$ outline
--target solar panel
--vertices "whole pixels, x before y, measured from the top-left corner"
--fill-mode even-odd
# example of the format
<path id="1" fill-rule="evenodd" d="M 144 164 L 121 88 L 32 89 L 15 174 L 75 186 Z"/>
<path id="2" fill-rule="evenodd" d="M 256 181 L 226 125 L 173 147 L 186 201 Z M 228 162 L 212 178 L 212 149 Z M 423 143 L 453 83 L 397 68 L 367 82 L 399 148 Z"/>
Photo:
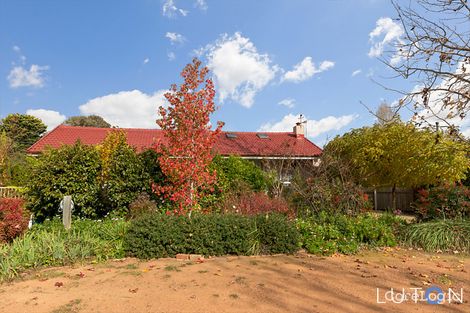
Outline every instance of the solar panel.
<path id="1" fill-rule="evenodd" d="M 267 134 L 259 133 L 256 135 L 261 139 L 268 139 L 269 137 Z"/>
<path id="2" fill-rule="evenodd" d="M 226 137 L 230 139 L 238 138 L 237 137 L 237 135 L 233 133 L 226 133 Z"/>

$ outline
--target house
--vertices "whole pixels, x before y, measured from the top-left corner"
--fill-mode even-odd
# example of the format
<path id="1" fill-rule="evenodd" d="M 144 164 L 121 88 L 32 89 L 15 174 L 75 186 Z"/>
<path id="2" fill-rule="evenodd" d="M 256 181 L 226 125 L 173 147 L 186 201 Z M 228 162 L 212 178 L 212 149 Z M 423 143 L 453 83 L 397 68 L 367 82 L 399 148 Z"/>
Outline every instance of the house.
<path id="1" fill-rule="evenodd" d="M 223 156 L 237 155 L 243 158 L 254 160 L 311 160 L 317 163 L 323 150 L 316 145 L 304 136 L 304 125 L 298 122 L 294 127 L 293 132 L 231 132 L 227 131 L 221 132 L 214 146 L 215 152 Z M 41 138 L 29 148 L 27 149 L 27 153 L 31 155 L 37 155 L 42 153 L 46 147 L 57 148 L 63 145 L 72 145 L 78 140 L 87 145 L 99 145 L 113 128 L 80 127 L 76 126 L 59 125 Z M 164 140 L 163 132 L 157 129 L 119 128 L 126 133 L 128 144 L 136 148 L 137 153 L 153 147 L 160 140 Z"/>

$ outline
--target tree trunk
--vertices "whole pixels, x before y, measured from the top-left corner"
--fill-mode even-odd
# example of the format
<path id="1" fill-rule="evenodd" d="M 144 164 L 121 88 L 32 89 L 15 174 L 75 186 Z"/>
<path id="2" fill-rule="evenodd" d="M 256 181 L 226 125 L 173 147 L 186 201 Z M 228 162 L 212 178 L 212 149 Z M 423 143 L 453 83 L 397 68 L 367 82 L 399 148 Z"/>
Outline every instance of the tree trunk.
<path id="1" fill-rule="evenodd" d="M 396 184 L 394 184 L 392 188 L 392 212 L 395 211 L 396 211 L 396 201 L 397 203 L 396 198 Z"/>

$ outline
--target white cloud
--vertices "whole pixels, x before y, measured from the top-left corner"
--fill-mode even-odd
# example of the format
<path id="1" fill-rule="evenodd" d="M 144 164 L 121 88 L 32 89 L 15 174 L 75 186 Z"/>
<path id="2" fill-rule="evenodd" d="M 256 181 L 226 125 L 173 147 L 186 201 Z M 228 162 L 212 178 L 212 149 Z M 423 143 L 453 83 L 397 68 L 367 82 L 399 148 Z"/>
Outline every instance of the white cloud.
<path id="1" fill-rule="evenodd" d="M 189 11 L 181 9 L 177 7 L 176 8 L 175 1 L 173 0 L 165 0 L 165 1 L 162 8 L 163 14 L 165 16 L 170 17 L 174 17 L 179 14 L 184 17 L 188 15 Z"/>
<path id="2" fill-rule="evenodd" d="M 360 69 L 356 69 L 358 70 L 353 71 L 351 75 L 353 77 L 354 77 L 361 73 L 363 71 Z"/>
<path id="3" fill-rule="evenodd" d="M 462 79 L 470 79 L 470 67 L 459 63 L 455 72 L 462 80 L 459 81 L 454 78 L 445 79 L 438 85 L 432 88 L 437 90 L 429 92 L 429 97 L 427 105 L 423 102 L 422 92 L 423 86 L 415 86 L 411 92 L 412 93 L 417 93 L 413 98 L 416 104 L 418 104 L 421 109 L 414 118 L 417 123 L 423 120 L 427 122 L 427 124 L 434 125 L 435 122 L 439 122 L 441 126 L 446 126 L 446 124 L 457 126 L 465 137 L 470 137 L 470 115 L 460 116 L 459 104 L 461 104 L 462 99 L 457 96 L 459 94 L 468 94 L 470 91 L 470 86 L 464 83 Z M 453 95 L 449 96 L 449 93 L 445 91 L 448 90 L 452 91 Z M 447 106 L 443 105 L 446 101 Z"/>
<path id="4" fill-rule="evenodd" d="M 376 27 L 369 33 L 369 39 L 372 45 L 368 53 L 368 57 L 380 57 L 384 53 L 384 49 L 388 47 L 392 50 L 395 51 L 391 57 L 390 61 L 392 65 L 396 64 L 401 61 L 402 57 L 397 47 L 402 41 L 401 37 L 403 36 L 404 32 L 403 27 L 398 23 L 394 21 L 388 17 L 383 17 L 378 19 L 376 23 Z"/>
<path id="5" fill-rule="evenodd" d="M 12 47 L 13 51 L 14 51 L 18 53 L 22 52 L 21 51 L 20 47 L 16 45 L 15 45 Z"/>
<path id="6" fill-rule="evenodd" d="M 30 86 L 39 88 L 44 86 L 45 79 L 43 75 L 45 71 L 50 68 L 47 66 L 41 66 L 34 64 L 32 64 L 29 70 L 21 66 L 17 66 L 13 67 L 9 74 L 7 78 L 9 82 L 10 87 L 13 88 L 23 87 Z"/>
<path id="7" fill-rule="evenodd" d="M 306 128 L 306 132 L 309 137 L 313 138 L 333 130 L 337 131 L 350 124 L 353 120 L 357 118 L 357 115 L 346 115 L 337 117 L 333 116 L 329 116 L 318 120 L 307 119 Z M 299 115 L 287 114 L 289 115 L 284 116 L 280 121 L 272 123 L 266 123 L 261 126 L 258 131 L 267 132 L 271 131 L 276 132 L 288 132 L 292 131 L 293 126 L 299 121 Z"/>
<path id="8" fill-rule="evenodd" d="M 296 83 L 307 80 L 316 74 L 330 69 L 334 67 L 335 63 L 331 61 L 323 61 L 318 68 L 315 65 L 312 60 L 312 57 L 305 57 L 301 62 L 295 65 L 293 70 L 286 72 L 283 77 L 283 81 L 291 81 Z"/>
<path id="9" fill-rule="evenodd" d="M 196 0 L 196 4 L 195 2 L 196 7 L 197 7 L 202 10 L 204 10 L 204 11 L 208 9 L 208 6 L 206 1 L 204 0 Z"/>
<path id="10" fill-rule="evenodd" d="M 282 105 L 288 108 L 293 108 L 295 105 L 295 99 L 290 98 L 286 98 L 286 99 L 281 100 L 278 104 Z"/>
<path id="11" fill-rule="evenodd" d="M 171 32 L 167 32 L 165 36 L 167 38 L 170 40 L 171 44 L 178 44 L 176 43 L 182 44 L 187 39 L 182 35 L 177 33 Z"/>
<path id="12" fill-rule="evenodd" d="M 143 64 L 147 64 L 150 60 L 148 57 L 144 59 Z"/>
<path id="13" fill-rule="evenodd" d="M 65 121 L 66 120 L 66 116 L 59 113 L 59 112 L 51 110 L 41 109 L 30 109 L 26 111 L 26 114 L 34 116 L 40 119 L 47 125 L 47 129 L 48 131 L 54 128 Z"/>
<path id="14" fill-rule="evenodd" d="M 168 52 L 167 55 L 169 61 L 172 61 L 176 59 L 176 56 L 174 52 Z"/>
<path id="15" fill-rule="evenodd" d="M 157 128 L 156 121 L 158 107 L 167 103 L 164 97 L 165 90 L 161 90 L 149 95 L 138 90 L 124 91 L 95 98 L 80 106 L 79 109 L 82 114 L 87 115 L 95 114 L 101 116 L 112 125 L 120 127 L 151 128 Z"/>
<path id="16" fill-rule="evenodd" d="M 228 98 L 238 102 L 243 106 L 250 108 L 253 104 L 255 95 L 261 90 L 274 78 L 278 68 L 276 65 L 272 65 L 270 58 L 267 54 L 260 54 L 249 38 L 244 37 L 238 32 L 232 36 L 224 35 L 217 41 L 195 52 L 201 54 L 206 53 L 208 61 L 208 66 L 211 70 L 214 76 L 218 89 L 220 100 L 222 102 Z"/>

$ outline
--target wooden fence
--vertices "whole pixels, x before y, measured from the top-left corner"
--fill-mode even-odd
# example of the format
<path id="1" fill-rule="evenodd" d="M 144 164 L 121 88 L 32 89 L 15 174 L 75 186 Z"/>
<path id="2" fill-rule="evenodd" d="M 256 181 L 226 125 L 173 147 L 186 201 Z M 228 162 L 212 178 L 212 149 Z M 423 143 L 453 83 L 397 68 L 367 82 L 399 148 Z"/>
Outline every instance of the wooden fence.
<path id="1" fill-rule="evenodd" d="M 0 198 L 21 198 L 23 197 L 22 192 L 23 188 L 17 187 L 0 187 Z"/>
<path id="2" fill-rule="evenodd" d="M 380 188 L 382 189 L 369 190 L 366 192 L 369 196 L 373 205 L 375 210 L 381 210 L 385 211 L 393 207 L 393 203 L 392 192 L 391 188 Z M 397 188 L 396 193 L 396 208 L 403 212 L 411 212 L 412 210 L 411 205 L 414 200 L 414 191 L 411 189 L 403 189 Z"/>

